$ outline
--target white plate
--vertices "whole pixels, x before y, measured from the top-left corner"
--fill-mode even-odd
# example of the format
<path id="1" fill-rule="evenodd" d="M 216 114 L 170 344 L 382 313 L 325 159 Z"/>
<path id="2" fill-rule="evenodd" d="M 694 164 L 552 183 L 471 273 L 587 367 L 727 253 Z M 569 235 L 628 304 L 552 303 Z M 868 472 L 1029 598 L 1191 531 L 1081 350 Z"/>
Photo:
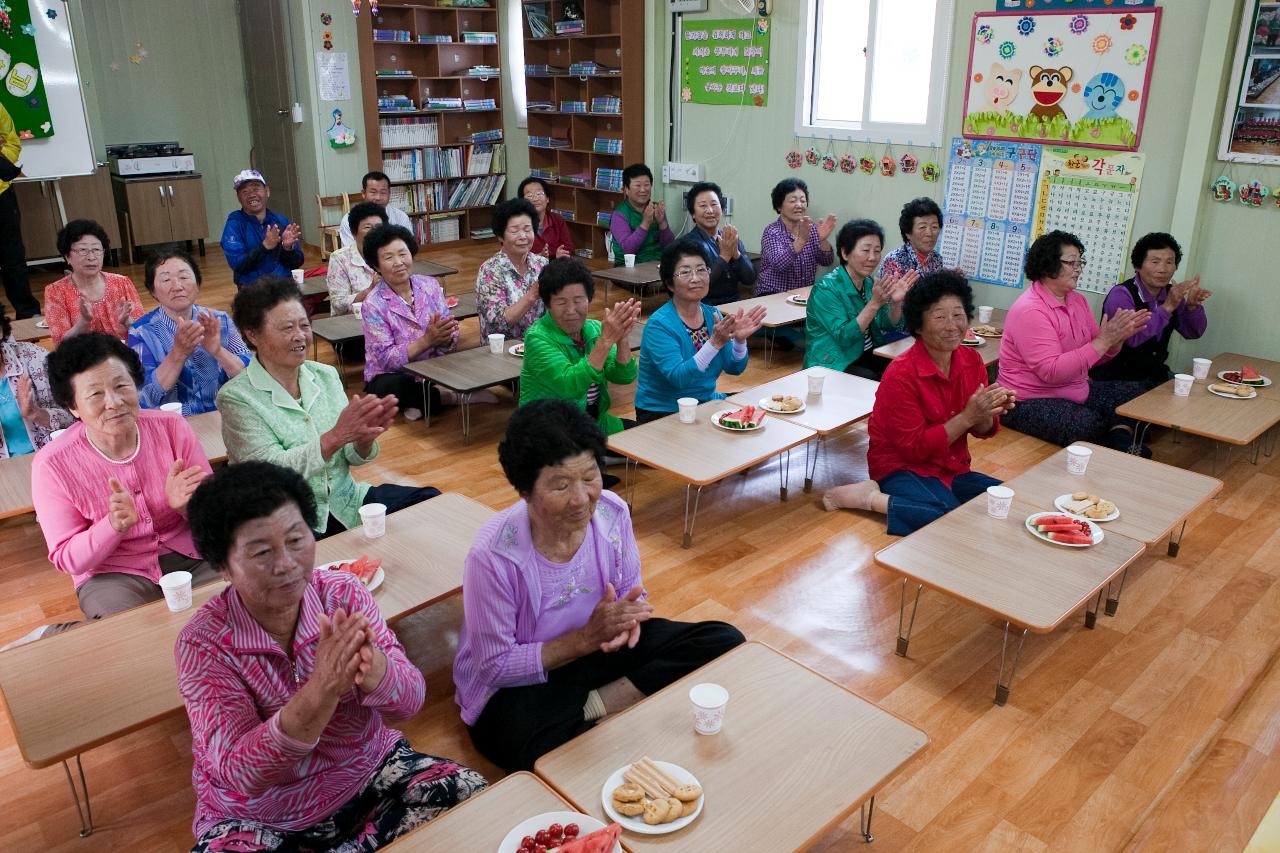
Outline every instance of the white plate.
<path id="1" fill-rule="evenodd" d="M 569 811 L 555 811 L 541 814 L 525 820 L 514 827 L 504 838 L 497 849 L 497 853 L 518 853 L 520 844 L 525 836 L 534 836 L 538 830 L 545 829 L 553 823 L 564 825 L 575 822 L 580 828 L 579 838 L 603 828 L 607 825 L 592 816 Z M 621 853 L 620 843 L 615 843 L 612 853 Z"/>
<path id="2" fill-rule="evenodd" d="M 1212 387 L 1206 385 L 1206 390 L 1210 393 L 1227 399 L 1244 400 L 1256 398 L 1258 394 L 1255 386 L 1242 386 L 1242 383 L 1227 383 L 1230 384 L 1240 385 L 1243 387 L 1255 387 L 1248 396 L 1242 396 L 1226 393 L 1216 390 Z"/>
<path id="3" fill-rule="evenodd" d="M 623 773 L 631 765 L 624 765 L 610 775 L 602 788 L 602 802 L 606 814 L 626 830 L 641 834 L 655 835 L 666 834 L 680 830 L 695 820 L 700 814 L 705 804 L 706 791 L 699 799 L 697 809 L 690 815 L 669 823 L 654 825 L 646 824 L 641 817 L 628 817 L 615 812 L 612 803 L 612 794 L 615 789 L 624 783 Z M 701 785 L 693 774 L 681 767 L 670 762 L 654 761 L 655 765 L 669 776 L 682 784 Z"/>
<path id="4" fill-rule="evenodd" d="M 524 352 L 525 346 L 523 343 L 513 343 L 508 350 L 508 353 L 516 357 L 522 357 Z"/>
<path id="5" fill-rule="evenodd" d="M 1065 494 L 1057 497 L 1054 502 L 1055 507 L 1064 514 L 1084 520 L 1102 523 L 1117 520 L 1120 516 L 1120 512 L 1118 506 L 1114 512 L 1101 518 L 1089 518 L 1081 514 L 1074 513 L 1065 508 L 1065 504 L 1072 501 L 1072 494 Z"/>
<path id="6" fill-rule="evenodd" d="M 1246 383 L 1241 381 L 1226 379 L 1225 374 L 1229 372 L 1239 372 L 1237 371 L 1219 371 L 1217 374 L 1218 379 L 1229 384 L 1238 385 L 1245 385 L 1252 388 L 1265 387 L 1269 387 L 1273 382 L 1267 377 L 1261 377 L 1261 382 L 1257 383 Z"/>
<path id="7" fill-rule="evenodd" d="M 383 582 L 385 578 L 385 572 L 380 564 L 371 582 L 367 585 L 367 589 L 372 592 L 378 588 Z M 354 562 L 359 557 L 354 557 L 331 562 L 317 566 L 315 570 L 332 570 L 342 563 Z"/>
<path id="8" fill-rule="evenodd" d="M 796 295 L 792 295 L 787 297 L 785 301 L 791 304 L 802 307 L 807 306 L 808 297 Z"/>
<path id="9" fill-rule="evenodd" d="M 762 398 L 757 405 L 762 408 L 771 413 L 782 415 L 794 415 L 805 411 L 806 405 L 802 398 L 801 405 L 798 409 L 790 410 L 775 408 L 771 398 Z"/>
<path id="10" fill-rule="evenodd" d="M 733 428 L 722 426 L 720 422 L 721 418 L 726 415 L 739 410 L 737 409 L 727 409 L 716 413 L 711 416 L 711 423 L 716 427 L 723 430 L 737 433 L 755 431 L 763 428 L 764 424 L 762 422 L 754 426 L 742 428 Z"/>
<path id="11" fill-rule="evenodd" d="M 1103 539 L 1104 535 L 1100 527 L 1091 520 L 1087 519 L 1078 519 L 1087 524 L 1093 536 L 1093 541 L 1091 545 L 1059 542 L 1049 538 L 1034 528 L 1035 521 L 1042 517 L 1062 514 L 1057 512 L 1042 512 L 1030 514 L 1025 521 L 1026 528 L 1032 535 L 1046 542 L 1064 547 L 1077 548 L 1091 547 L 1100 543 Z"/>
<path id="12" fill-rule="evenodd" d="M 962 339 L 962 345 L 973 347 L 980 347 L 985 344 L 985 340 L 982 336 L 975 334 L 974 337 L 977 342 L 966 339 Z"/>
<path id="13" fill-rule="evenodd" d="M 43 329 L 48 329 L 49 327 L 47 321 L 43 320 L 39 320 L 34 324 L 36 328 Z"/>

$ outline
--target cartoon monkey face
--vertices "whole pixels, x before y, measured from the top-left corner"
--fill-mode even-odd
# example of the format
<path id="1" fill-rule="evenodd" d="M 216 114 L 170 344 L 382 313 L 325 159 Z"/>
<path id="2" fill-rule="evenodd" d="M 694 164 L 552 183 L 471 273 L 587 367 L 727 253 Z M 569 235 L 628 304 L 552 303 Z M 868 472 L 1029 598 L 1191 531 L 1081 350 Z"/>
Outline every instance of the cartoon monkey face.
<path id="1" fill-rule="evenodd" d="M 1038 105 L 1044 107 L 1052 107 L 1058 104 L 1068 91 L 1067 85 L 1073 76 L 1073 69 L 1067 65 L 1060 68 L 1043 68 L 1039 66 L 1030 66 L 1029 75 L 1032 81 L 1031 91 Z"/>
<path id="2" fill-rule="evenodd" d="M 985 91 L 987 108 L 993 111 L 1004 113 L 1017 96 L 1023 76 L 1023 71 L 1019 69 L 1006 69 L 1001 63 L 993 62 L 986 83 Z"/>

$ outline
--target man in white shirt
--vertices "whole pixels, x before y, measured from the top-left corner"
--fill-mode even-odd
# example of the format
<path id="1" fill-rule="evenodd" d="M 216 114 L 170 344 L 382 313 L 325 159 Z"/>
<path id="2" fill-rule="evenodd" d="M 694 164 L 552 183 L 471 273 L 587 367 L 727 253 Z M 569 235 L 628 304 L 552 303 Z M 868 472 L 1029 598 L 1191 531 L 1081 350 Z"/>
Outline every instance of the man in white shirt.
<path id="1" fill-rule="evenodd" d="M 390 196 L 390 178 L 382 171 L 372 171 L 363 176 L 362 183 L 362 200 L 383 206 L 386 211 L 389 224 L 401 226 L 416 234 L 414 227 L 408 215 L 402 210 L 389 204 Z M 339 233 L 342 246 L 349 246 L 355 242 L 347 217 L 343 216 L 339 228 Z"/>

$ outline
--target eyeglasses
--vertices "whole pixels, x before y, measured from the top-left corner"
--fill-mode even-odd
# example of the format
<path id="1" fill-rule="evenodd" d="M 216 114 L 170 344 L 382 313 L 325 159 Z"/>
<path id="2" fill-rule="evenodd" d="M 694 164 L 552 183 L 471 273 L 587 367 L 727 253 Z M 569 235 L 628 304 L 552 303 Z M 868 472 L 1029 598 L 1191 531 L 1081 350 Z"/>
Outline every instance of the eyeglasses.
<path id="1" fill-rule="evenodd" d="M 70 253 L 80 258 L 99 257 L 104 254 L 104 250 L 101 248 L 73 248 Z"/>
<path id="2" fill-rule="evenodd" d="M 1076 270 L 1082 270 L 1086 267 L 1087 263 L 1082 257 L 1081 259 L 1074 261 L 1062 261 L 1062 264 L 1067 267 L 1070 267 Z"/>
<path id="3" fill-rule="evenodd" d="M 675 278 L 686 281 L 709 276 L 710 268 L 704 265 L 698 267 L 677 269 L 674 274 Z"/>
<path id="4" fill-rule="evenodd" d="M 543 199 L 547 198 L 546 192 L 541 191 L 533 191 L 529 192 L 526 192 L 524 196 L 526 200 Z"/>

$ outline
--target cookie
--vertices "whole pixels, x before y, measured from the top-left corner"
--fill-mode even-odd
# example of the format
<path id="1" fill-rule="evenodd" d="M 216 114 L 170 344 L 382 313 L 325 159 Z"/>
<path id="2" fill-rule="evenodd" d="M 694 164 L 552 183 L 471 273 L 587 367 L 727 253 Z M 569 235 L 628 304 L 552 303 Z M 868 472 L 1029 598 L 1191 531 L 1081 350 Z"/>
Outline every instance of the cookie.
<path id="1" fill-rule="evenodd" d="M 642 802 L 626 801 L 620 801 L 615 798 L 613 801 L 613 808 L 620 814 L 627 817 L 636 817 L 642 815 L 645 810 L 645 804 Z"/>
<path id="2" fill-rule="evenodd" d="M 646 824 L 651 825 L 657 825 L 666 822 L 668 814 L 670 810 L 670 804 L 667 799 L 659 799 L 645 803 L 643 810 L 643 819 Z"/>
<path id="3" fill-rule="evenodd" d="M 683 803 L 695 801 L 701 796 L 702 790 L 699 786 L 691 784 L 685 784 L 678 787 L 671 791 L 672 796 Z"/>
<path id="4" fill-rule="evenodd" d="M 681 801 L 673 797 L 667 798 L 669 810 L 665 822 L 671 822 L 677 820 L 682 816 L 683 804 Z"/>
<path id="5" fill-rule="evenodd" d="M 639 785 L 631 782 L 627 782 L 615 789 L 613 793 L 613 797 L 616 801 L 625 802 L 640 802 L 644 796 L 644 789 Z"/>
<path id="6" fill-rule="evenodd" d="M 1071 495 L 1071 499 L 1075 501 L 1086 500 L 1091 497 L 1088 493 L 1084 492 L 1076 492 Z"/>
<path id="7" fill-rule="evenodd" d="M 684 803 L 680 816 L 681 817 L 686 817 L 692 815 L 698 808 L 699 801 L 697 799 Z"/>

